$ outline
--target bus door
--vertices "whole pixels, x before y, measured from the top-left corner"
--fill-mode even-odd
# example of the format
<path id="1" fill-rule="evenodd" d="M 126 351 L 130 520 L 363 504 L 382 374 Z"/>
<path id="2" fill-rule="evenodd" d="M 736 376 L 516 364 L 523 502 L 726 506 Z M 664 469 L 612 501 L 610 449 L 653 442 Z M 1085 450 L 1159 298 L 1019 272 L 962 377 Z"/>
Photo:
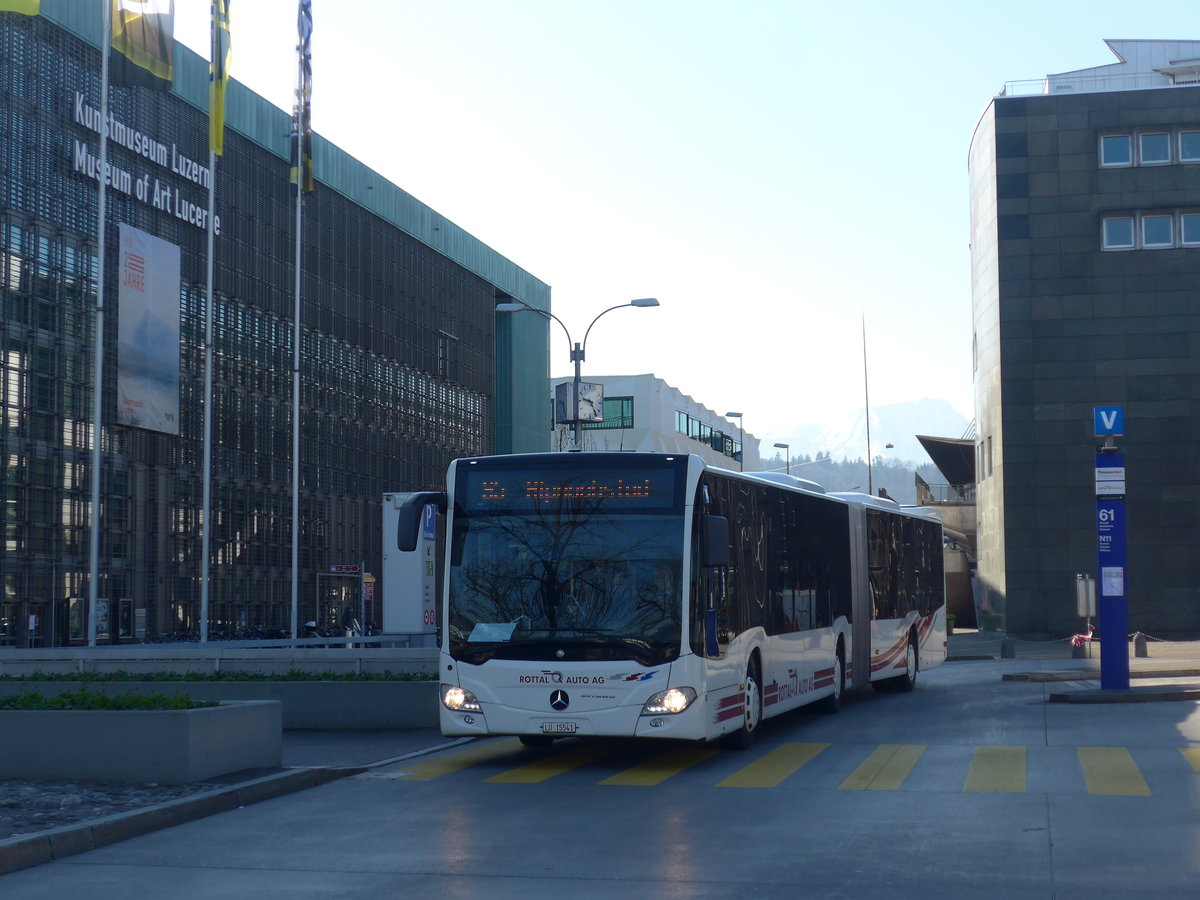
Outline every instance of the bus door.
<path id="1" fill-rule="evenodd" d="M 730 525 L 725 517 L 699 514 L 697 521 L 699 568 L 695 581 L 697 596 L 693 598 L 694 624 L 693 651 L 707 659 L 707 676 L 709 689 L 719 689 L 738 683 L 744 674 L 744 662 L 729 652 L 729 647 L 739 629 L 734 607 L 736 596 L 730 578 Z"/>

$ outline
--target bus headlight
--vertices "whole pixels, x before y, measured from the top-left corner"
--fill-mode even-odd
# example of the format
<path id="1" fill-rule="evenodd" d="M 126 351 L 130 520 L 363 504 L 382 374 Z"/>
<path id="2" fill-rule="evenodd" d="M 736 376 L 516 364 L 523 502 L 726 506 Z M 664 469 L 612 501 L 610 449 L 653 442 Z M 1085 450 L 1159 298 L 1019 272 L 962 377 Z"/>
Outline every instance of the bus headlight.
<path id="1" fill-rule="evenodd" d="M 481 711 L 481 706 L 476 696 L 471 692 L 457 686 L 442 684 L 441 689 L 442 704 L 449 710 L 459 712 L 476 712 Z"/>
<path id="2" fill-rule="evenodd" d="M 684 711 L 697 697 L 696 691 L 690 687 L 675 687 L 653 694 L 644 705 L 641 715 L 666 715 L 677 714 Z"/>

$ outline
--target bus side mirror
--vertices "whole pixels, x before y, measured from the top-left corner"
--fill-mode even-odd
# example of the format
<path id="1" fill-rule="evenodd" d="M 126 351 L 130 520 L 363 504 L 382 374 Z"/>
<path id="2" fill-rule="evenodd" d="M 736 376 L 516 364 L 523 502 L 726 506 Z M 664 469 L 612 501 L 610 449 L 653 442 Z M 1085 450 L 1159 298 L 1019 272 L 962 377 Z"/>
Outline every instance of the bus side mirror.
<path id="1" fill-rule="evenodd" d="M 704 515 L 701 521 L 701 565 L 708 568 L 727 567 L 730 563 L 730 535 L 728 519 L 724 516 Z"/>
<path id="2" fill-rule="evenodd" d="M 440 513 L 446 513 L 448 500 L 446 492 L 413 492 L 406 495 L 399 505 L 397 511 L 397 550 L 410 553 L 416 549 L 422 526 L 425 507 L 430 504 L 435 505 Z"/>

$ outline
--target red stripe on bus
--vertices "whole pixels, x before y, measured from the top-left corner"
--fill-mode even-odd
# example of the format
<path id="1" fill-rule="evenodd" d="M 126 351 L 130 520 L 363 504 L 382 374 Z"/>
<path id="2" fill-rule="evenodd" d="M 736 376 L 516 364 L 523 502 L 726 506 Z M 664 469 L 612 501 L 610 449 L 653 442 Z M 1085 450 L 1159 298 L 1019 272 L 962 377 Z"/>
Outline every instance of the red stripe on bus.
<path id="1" fill-rule="evenodd" d="M 719 712 L 716 717 L 716 722 L 722 722 L 743 715 L 743 707 L 739 705 L 738 707 L 732 708 Z"/>

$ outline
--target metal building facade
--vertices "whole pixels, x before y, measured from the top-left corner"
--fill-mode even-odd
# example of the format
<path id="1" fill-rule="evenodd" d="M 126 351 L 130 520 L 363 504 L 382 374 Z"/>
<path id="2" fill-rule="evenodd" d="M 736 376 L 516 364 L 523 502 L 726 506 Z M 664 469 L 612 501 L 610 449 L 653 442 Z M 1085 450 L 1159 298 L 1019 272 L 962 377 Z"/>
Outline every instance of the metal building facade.
<path id="1" fill-rule="evenodd" d="M 454 456 L 547 449 L 544 398 L 549 377 L 544 328 L 497 331 L 495 303 L 511 297 L 548 310 L 548 287 L 318 136 L 315 147 L 317 190 L 303 201 L 300 620 L 334 616 L 347 586 L 321 577 L 334 565 L 355 564 L 379 572 L 379 499 L 384 492 L 436 487 Z M 81 639 L 88 584 L 96 260 L 97 183 L 86 167 L 99 142 L 88 109 L 100 107 L 99 15 L 92 4 L 45 0 L 41 17 L 0 16 L 0 295 L 3 305 L 0 399 L 5 551 L 1 565 L 0 647 L 63 644 Z M 100 596 L 108 601 L 107 640 L 192 633 L 198 628 L 207 233 L 172 207 L 176 196 L 207 206 L 207 188 L 110 139 L 111 166 L 170 192 L 171 202 L 150 203 L 151 190 L 108 190 Z M 215 255 L 210 627 L 214 636 L 286 629 L 290 618 L 292 361 L 294 286 L 294 189 L 288 180 L 288 115 L 231 82 L 224 155 L 217 166 L 216 209 L 222 224 Z M 129 224 L 181 248 L 180 434 L 173 435 L 115 424 L 117 223 Z M 176 44 L 176 85 L 170 93 L 115 86 L 110 91 L 111 117 L 196 160 L 207 160 L 207 62 Z"/>

